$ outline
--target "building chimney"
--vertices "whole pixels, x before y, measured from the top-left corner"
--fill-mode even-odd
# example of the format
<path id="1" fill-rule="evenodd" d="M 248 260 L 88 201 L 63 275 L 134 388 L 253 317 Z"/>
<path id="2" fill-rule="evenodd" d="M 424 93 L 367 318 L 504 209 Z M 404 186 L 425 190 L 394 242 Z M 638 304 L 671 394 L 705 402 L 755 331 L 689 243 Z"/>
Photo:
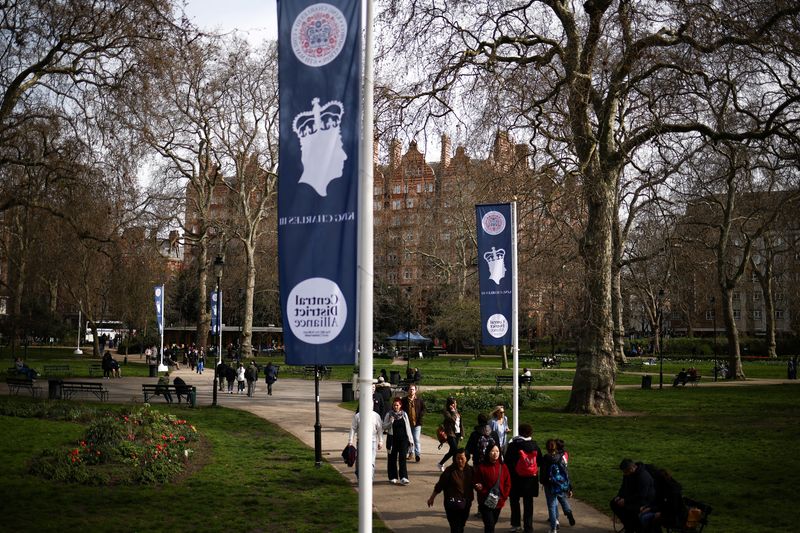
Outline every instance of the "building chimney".
<path id="1" fill-rule="evenodd" d="M 529 169 L 529 150 L 527 144 L 516 144 L 515 146 L 516 164 L 517 168 L 524 169 Z"/>
<path id="2" fill-rule="evenodd" d="M 390 143 L 389 166 L 391 171 L 395 169 L 400 165 L 402 154 L 402 146 L 399 140 L 393 138 Z"/>
<path id="3" fill-rule="evenodd" d="M 450 165 L 451 141 L 449 136 L 445 134 L 442 134 L 441 139 L 441 159 L 440 159 L 442 171 L 446 170 Z"/>

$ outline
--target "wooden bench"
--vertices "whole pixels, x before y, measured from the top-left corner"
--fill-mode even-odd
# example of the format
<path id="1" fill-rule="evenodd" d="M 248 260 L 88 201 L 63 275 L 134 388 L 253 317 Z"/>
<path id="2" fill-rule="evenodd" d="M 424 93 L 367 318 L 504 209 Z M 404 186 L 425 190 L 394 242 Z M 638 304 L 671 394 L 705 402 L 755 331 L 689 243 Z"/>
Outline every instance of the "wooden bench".
<path id="1" fill-rule="evenodd" d="M 76 382 L 66 382 L 62 381 L 60 384 L 62 398 L 68 400 L 78 394 L 91 394 L 98 398 L 100 401 L 104 401 L 108 399 L 108 390 L 104 387 L 102 383 Z"/>
<path id="2" fill-rule="evenodd" d="M 93 363 L 91 364 L 90 364 L 88 369 L 90 377 L 94 377 L 95 374 L 101 376 L 103 375 L 103 371 L 102 364 L 98 363 Z"/>
<path id="3" fill-rule="evenodd" d="M 66 375 L 70 373 L 70 365 L 44 365 L 43 370 L 44 375 L 49 376 L 62 375 Z"/>
<path id="4" fill-rule="evenodd" d="M 316 369 L 319 369 L 319 373 L 320 379 L 329 378 L 331 377 L 332 369 L 328 366 L 322 365 L 315 367 L 315 365 L 306 365 L 303 370 L 304 378 L 314 378 Z"/>
<path id="5" fill-rule="evenodd" d="M 702 377 L 701 375 L 691 376 L 687 375 L 684 382 L 679 381 L 678 376 L 675 376 L 673 383 L 673 386 L 690 384 L 696 386 L 700 381 Z"/>
<path id="6" fill-rule="evenodd" d="M 469 365 L 470 361 L 470 359 L 458 358 L 460 359 L 450 359 L 449 361 L 449 365 L 451 366 L 462 365 L 465 367 Z"/>
<path id="7" fill-rule="evenodd" d="M 36 381 L 26 378 L 8 377 L 6 381 L 10 394 L 20 394 L 21 390 L 25 389 L 35 398 L 38 394 L 38 389 L 34 386 Z"/>
<path id="8" fill-rule="evenodd" d="M 163 396 L 168 403 L 172 403 L 171 398 L 173 395 L 178 398 L 178 403 L 181 403 L 181 397 L 185 396 L 187 400 L 187 404 L 191 407 L 196 407 L 196 387 L 188 385 L 184 386 L 180 386 L 180 393 L 174 384 L 167 385 L 155 383 L 149 384 L 142 384 L 142 391 L 145 403 L 148 403 L 150 399 L 155 396 Z M 168 399 L 164 392 L 169 392 L 170 398 Z"/>
<path id="9" fill-rule="evenodd" d="M 619 363 L 620 370 L 624 372 L 629 371 L 642 371 L 644 366 L 642 361 L 627 361 L 629 362 Z"/>
<path id="10" fill-rule="evenodd" d="M 496 387 L 499 387 L 507 385 L 513 385 L 514 381 L 514 375 L 495 375 L 495 381 Z M 519 385 L 527 385 L 528 388 L 530 388 L 533 379 L 529 376 L 519 376 Z"/>

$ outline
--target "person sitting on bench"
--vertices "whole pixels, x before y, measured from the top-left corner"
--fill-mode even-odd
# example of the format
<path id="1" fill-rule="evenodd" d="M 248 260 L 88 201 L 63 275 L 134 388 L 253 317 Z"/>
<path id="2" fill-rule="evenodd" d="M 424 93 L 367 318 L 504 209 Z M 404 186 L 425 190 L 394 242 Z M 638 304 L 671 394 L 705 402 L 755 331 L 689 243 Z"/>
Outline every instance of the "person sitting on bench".
<path id="1" fill-rule="evenodd" d="M 169 378 L 168 374 L 163 376 L 159 377 L 157 385 L 155 391 L 155 395 L 162 395 L 168 403 L 172 403 L 172 398 L 169 386 Z"/>
<path id="2" fill-rule="evenodd" d="M 190 399 L 191 387 L 187 385 L 185 381 L 180 377 L 175 377 L 173 381 L 175 388 L 176 392 L 177 400 L 180 405 L 181 401 L 181 397 L 184 396 L 187 402 L 190 403 Z"/>
<path id="3" fill-rule="evenodd" d="M 640 522 L 639 515 L 643 509 L 652 508 L 655 502 L 655 486 L 653 478 L 642 463 L 636 463 L 630 459 L 623 459 L 619 467 L 623 475 L 622 483 L 617 495 L 610 503 L 611 509 L 623 524 L 626 533 L 640 533 L 645 530 Z"/>
<path id="4" fill-rule="evenodd" d="M 688 375 L 685 369 L 686 368 L 682 368 L 680 372 L 675 376 L 673 383 L 673 387 L 677 387 L 680 384 L 685 386 L 688 381 Z"/>

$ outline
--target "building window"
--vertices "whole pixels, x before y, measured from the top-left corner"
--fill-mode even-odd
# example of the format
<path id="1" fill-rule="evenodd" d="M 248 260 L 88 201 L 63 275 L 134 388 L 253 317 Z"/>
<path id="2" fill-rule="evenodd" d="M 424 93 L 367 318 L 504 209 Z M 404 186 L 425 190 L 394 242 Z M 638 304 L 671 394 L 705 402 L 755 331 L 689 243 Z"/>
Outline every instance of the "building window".
<path id="1" fill-rule="evenodd" d="M 394 283 L 397 281 L 397 273 L 395 272 L 389 272 L 388 274 L 388 278 L 389 282 Z"/>
<path id="2" fill-rule="evenodd" d="M 374 196 L 381 196 L 382 194 L 382 187 L 378 186 L 375 186 L 374 189 Z"/>
<path id="3" fill-rule="evenodd" d="M 762 292 L 760 291 L 753 291 L 753 301 L 759 301 L 761 300 Z"/>
<path id="4" fill-rule="evenodd" d="M 405 270 L 403 274 L 403 278 L 406 280 L 410 280 L 413 279 L 412 271 L 410 270 Z"/>
<path id="5" fill-rule="evenodd" d="M 762 311 L 760 310 L 754 310 L 753 313 L 753 319 L 759 321 L 762 319 Z"/>
<path id="6" fill-rule="evenodd" d="M 733 311 L 733 315 L 735 320 L 740 320 L 741 318 L 741 310 L 739 309 L 734 309 Z"/>
<path id="7" fill-rule="evenodd" d="M 443 232 L 441 236 L 441 239 L 444 241 L 449 241 L 450 239 L 450 233 L 448 232 Z"/>
<path id="8" fill-rule="evenodd" d="M 392 208 L 393 210 L 397 210 L 401 208 L 402 206 L 402 201 L 400 200 L 393 200 L 392 203 Z"/>
<path id="9" fill-rule="evenodd" d="M 405 261 L 410 261 L 412 256 L 412 254 L 409 250 L 404 253 L 404 257 Z"/>
<path id="10" fill-rule="evenodd" d="M 401 185 L 395 185 L 393 188 L 393 194 L 400 194 L 402 189 L 401 190 Z"/>
<path id="11" fill-rule="evenodd" d="M 427 192 L 432 193 L 434 192 L 434 185 L 431 183 L 430 183 L 426 185 L 426 188 Z"/>
<path id="12" fill-rule="evenodd" d="M 416 187 L 416 191 L 418 194 L 422 192 L 423 186 L 422 184 L 417 184 Z"/>
<path id="13" fill-rule="evenodd" d="M 397 261 L 397 255 L 393 253 L 389 253 L 391 254 L 388 254 L 388 260 L 390 264 L 395 264 Z"/>
<path id="14" fill-rule="evenodd" d="M 714 318 L 714 310 L 707 310 L 705 313 L 705 319 L 708 320 L 713 320 Z"/>
<path id="15" fill-rule="evenodd" d="M 412 242 L 414 239 L 414 234 L 411 232 L 409 232 L 405 234 L 405 241 L 408 242 Z"/>
<path id="16" fill-rule="evenodd" d="M 740 292 L 736 291 L 734 291 L 732 297 L 733 295 L 733 301 L 735 302 L 739 302 L 740 300 Z"/>
<path id="17" fill-rule="evenodd" d="M 409 208 L 413 208 L 414 206 L 414 200 L 412 199 L 407 199 L 406 203 L 406 207 Z"/>
<path id="18" fill-rule="evenodd" d="M 785 318 L 785 314 L 784 310 L 776 310 L 775 312 L 775 316 L 776 320 L 782 320 Z"/>

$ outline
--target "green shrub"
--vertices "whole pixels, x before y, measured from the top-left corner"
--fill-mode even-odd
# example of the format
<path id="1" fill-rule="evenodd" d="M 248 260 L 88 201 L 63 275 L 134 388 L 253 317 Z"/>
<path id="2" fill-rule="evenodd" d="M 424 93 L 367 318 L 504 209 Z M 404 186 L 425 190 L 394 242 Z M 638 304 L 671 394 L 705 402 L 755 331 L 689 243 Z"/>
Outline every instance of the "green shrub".
<path id="1" fill-rule="evenodd" d="M 84 437 L 68 449 L 47 449 L 31 464 L 30 471 L 45 478 L 92 485 L 107 483 L 111 478 L 116 483 L 165 483 L 182 471 L 193 451 L 190 445 L 198 439 L 196 428 L 182 419 L 154 410 L 147 405 L 118 413 L 107 413 L 97 416 L 88 427 Z"/>

